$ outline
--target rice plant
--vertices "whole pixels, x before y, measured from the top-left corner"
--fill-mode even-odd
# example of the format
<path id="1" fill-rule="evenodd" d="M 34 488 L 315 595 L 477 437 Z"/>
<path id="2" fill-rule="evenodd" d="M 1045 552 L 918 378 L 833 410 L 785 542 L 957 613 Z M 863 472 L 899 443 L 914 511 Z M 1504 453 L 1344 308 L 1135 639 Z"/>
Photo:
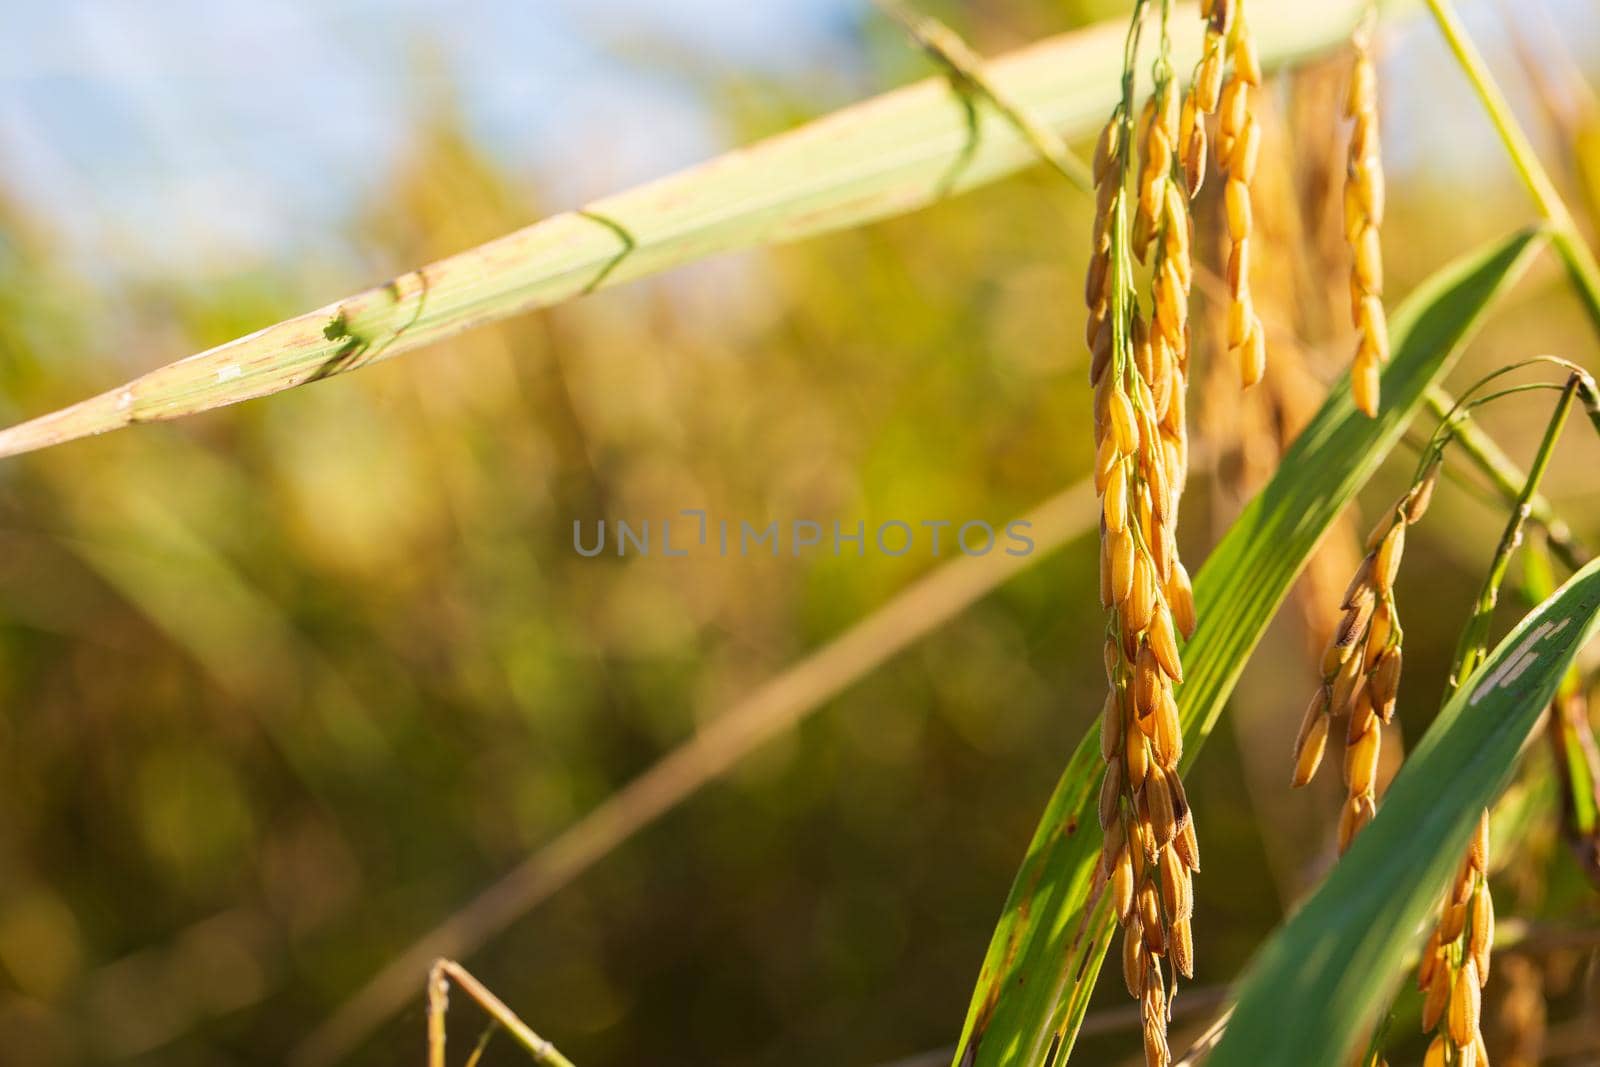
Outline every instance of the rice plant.
<path id="1" fill-rule="evenodd" d="M 1059 549 L 1098 575 L 1098 601 L 1054 587 L 1044 602 L 1081 663 L 1060 703 L 1093 709 L 1026 845 L 974 975 L 964 1020 L 950 1013 L 936 1060 L 964 1067 L 1106 1062 L 1091 1055 L 1135 1056 L 1148 1066 L 1421 1062 L 1429 1067 L 1486 1067 L 1500 1027 L 1484 1000 L 1491 975 L 1522 976 L 1505 1018 L 1543 1019 L 1546 998 L 1521 957 L 1532 918 L 1506 884 L 1533 827 L 1552 827 L 1600 885 L 1600 769 L 1584 697 L 1593 678 L 1582 651 L 1600 627 L 1600 569 L 1545 491 L 1549 472 L 1600 432 L 1600 391 L 1589 369 L 1600 331 L 1600 273 L 1583 231 L 1447 0 L 1426 3 L 1462 80 L 1426 86 L 1382 78 L 1385 35 L 1405 4 L 1134 0 L 1125 16 L 990 60 L 929 13 L 885 1 L 886 23 L 935 63 L 935 76 L 675 176 L 501 236 L 0 430 L 0 455 L 15 456 L 137 424 L 170 421 L 305 386 L 717 253 L 860 228 L 1044 163 L 1053 180 L 1033 192 L 1087 217 L 1087 249 L 1050 235 L 1050 255 L 1081 284 L 1083 332 L 1050 338 L 1088 377 L 1049 432 L 1083 462 L 1083 482 L 1022 515 L 1042 552 Z M 938 565 L 662 755 L 476 894 L 338 974 L 334 1008 L 282 1051 L 299 1065 L 341 1063 L 426 999 L 425 1062 L 442 1067 L 462 1056 L 447 1034 L 450 989 L 462 991 L 490 1018 L 463 1062 L 484 1063 L 502 1030 L 530 1062 L 572 1067 L 562 1018 L 499 996 L 460 964 L 684 800 L 1033 564 L 983 553 Z M 1313 886 L 1231 966 L 1196 952 L 1219 917 L 1200 843 L 1231 817 L 1191 797 L 1188 777 L 1300 575 L 1344 547 L 1354 566 L 1341 593 L 1307 582 L 1304 611 L 1335 620 L 1311 655 L 1310 690 L 1271 698 L 1294 742 L 1282 747 L 1272 805 L 1314 792 L 1323 763 L 1340 767 Z M 1426 92 L 1430 109 L 1482 109 L 1538 217 L 1427 271 L 1402 297 L 1385 280 L 1386 184 L 1380 102 Z M 158 510 L 126 504 L 162 557 L 191 570 L 222 605 L 210 617 L 151 594 L 147 613 L 229 687 L 270 693 L 239 652 L 320 663 L 205 543 Z M 1473 491 L 1496 511 L 1498 540 L 1440 533 L 1468 563 L 1478 593 L 1459 618 L 1446 677 L 1428 677 L 1401 621 L 1439 611 L 1414 596 L 1434 565 L 1418 540 Z M 1539 261 L 1554 261 L 1594 331 L 1581 352 L 1525 351 L 1452 382 L 1479 333 L 1539 278 Z M 1333 249 L 1283 234 L 1323 225 L 1274 187 L 1273 161 L 1291 156 L 1286 82 L 1333 81 L 1295 120 L 1330 147 Z M 1297 334 L 1316 300 L 1276 275 L 1307 271 L 1337 313 L 1329 347 L 1346 354 L 1328 386 L 1287 383 L 1305 364 Z M 161 584 L 104 539 L 80 546 L 98 573 L 133 599 Z M 1263 462 L 1263 477 L 1235 516 L 1216 493 L 1230 440 Z M 333 761 L 289 731 L 273 735 L 283 761 L 314 786 Z M 1540 432 L 1523 468 L 1497 442 L 1489 419 L 1507 410 Z M 1213 409 L 1271 424 L 1253 437 L 1195 418 L 1201 391 Z M 1114 950 L 1131 1007 L 1094 1000 L 1102 964 Z M 1368 486 L 1370 534 L 1341 547 L 1341 521 Z M 380 752 L 384 728 L 350 720 L 328 733 Z M 564 378 L 551 404 L 581 437 L 583 417 Z M 1082 1046 L 1097 1011 L 1115 1033 L 1115 1053 Z M 1576 906 L 1567 927 L 1592 934 L 1593 906 Z M 436 598 L 439 615 L 465 610 L 455 589 Z M 318 803 L 345 803 L 342 778 Z M 549 1017 L 549 1040 L 521 1020 Z M 604 466 L 580 443 L 569 454 Z"/>

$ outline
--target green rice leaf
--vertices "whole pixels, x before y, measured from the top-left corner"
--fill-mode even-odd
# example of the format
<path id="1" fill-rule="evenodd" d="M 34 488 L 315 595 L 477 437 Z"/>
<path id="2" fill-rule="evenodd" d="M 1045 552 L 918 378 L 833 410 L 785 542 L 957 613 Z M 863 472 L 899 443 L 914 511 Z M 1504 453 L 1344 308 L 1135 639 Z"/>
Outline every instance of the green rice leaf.
<path id="1" fill-rule="evenodd" d="M 1260 636 L 1321 536 L 1399 439 L 1430 385 L 1441 379 L 1493 299 L 1516 279 L 1541 242 L 1538 232 L 1523 232 L 1443 269 L 1408 298 L 1391 318 L 1393 357 L 1382 378 L 1384 406 L 1375 420 L 1356 411 L 1344 379 L 1283 458 L 1278 472 L 1215 548 L 1194 582 L 1200 624 L 1184 653 L 1185 680 L 1178 693 L 1186 766 L 1197 755 Z M 956 1063 L 994 1065 L 1060 1063 L 1070 1051 L 1113 932 L 1114 920 L 1103 898 L 1092 893 L 1101 839 L 1095 811 L 1101 769 L 1097 723 L 1078 747 L 1058 783 L 1016 877 L 987 953 L 958 1047 Z M 1204 853 L 1204 812 L 1198 828 Z"/>
<path id="2" fill-rule="evenodd" d="M 569 211 L 212 349 L 162 367 L 97 396 L 0 432 L 0 456 L 20 453 L 137 423 L 180 418 L 344 373 L 488 323 L 727 251 L 759 247 L 897 216 L 1013 173 L 1037 161 L 1035 150 L 989 103 L 955 92 L 946 78 L 931 78 L 838 111 L 792 131 L 722 155 L 699 166 Z M 1118 96 L 1124 17 L 1042 41 L 984 64 L 987 83 L 1039 124 L 1070 138 L 1094 132 Z M 1343 43 L 1365 7 L 1361 0 L 1326 0 L 1316 4 L 1270 4 L 1253 13 L 1251 24 L 1264 64 L 1276 67 Z M 1199 21 L 1191 5 L 1175 12 L 1174 66 L 1188 70 L 1199 56 Z"/>
<path id="3" fill-rule="evenodd" d="M 1464 852 L 1481 812 L 1509 782 L 1519 752 L 1579 650 L 1600 630 L 1600 560 L 1587 565 L 1513 630 L 1440 714 L 1389 789 L 1376 816 L 1313 897 L 1263 947 L 1241 981 L 1239 1001 L 1224 1038 L 1208 1059 L 1210 1067 L 1291 1062 L 1304 1067 L 1340 1067 L 1389 1001 Z"/>

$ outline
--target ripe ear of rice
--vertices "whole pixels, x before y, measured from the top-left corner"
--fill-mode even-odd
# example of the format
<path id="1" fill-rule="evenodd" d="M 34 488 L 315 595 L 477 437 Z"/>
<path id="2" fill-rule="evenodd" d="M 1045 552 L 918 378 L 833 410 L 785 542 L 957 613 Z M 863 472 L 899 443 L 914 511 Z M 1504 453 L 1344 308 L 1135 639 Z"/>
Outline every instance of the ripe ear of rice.
<path id="1" fill-rule="evenodd" d="M 1102 601 L 1110 610 L 1106 656 L 1111 695 L 1105 704 L 1101 754 L 1106 764 L 1098 814 L 1107 834 L 1101 862 L 1123 930 L 1124 978 L 1131 993 L 1140 999 L 1149 1067 L 1165 1067 L 1168 1061 L 1163 960 L 1171 964 L 1173 977 L 1193 975 L 1192 874 L 1198 867 L 1198 844 L 1177 771 L 1184 744 L 1172 687 L 1184 678 L 1178 635 L 1192 633 L 1196 623 L 1192 586 L 1176 550 L 1175 526 L 1188 455 L 1185 413 L 1192 272 L 1188 194 L 1204 163 L 1205 136 L 1202 111 L 1194 92 L 1184 99 L 1166 61 L 1165 23 L 1157 82 L 1135 119 L 1131 95 L 1117 107 L 1098 141 L 1094 163 L 1097 211 L 1085 294 L 1089 309 L 1092 382 L 1095 386 L 1096 482 L 1102 509 Z M 1150 260 L 1149 318 L 1141 314 L 1129 280 L 1131 259 Z M 1207 52 L 1221 78 L 1219 34 L 1211 33 Z"/>
<path id="2" fill-rule="evenodd" d="M 1358 338 L 1351 374 L 1352 394 L 1358 408 L 1371 417 L 1376 415 L 1379 403 L 1379 366 L 1390 358 L 1385 312 L 1382 303 L 1382 255 L 1379 237 L 1385 202 L 1384 180 L 1378 125 L 1376 72 L 1371 53 L 1373 29 L 1370 17 L 1353 35 L 1355 59 L 1344 111 L 1353 124 L 1349 147 L 1345 193 L 1345 235 L 1354 255 L 1351 276 L 1351 314 Z"/>

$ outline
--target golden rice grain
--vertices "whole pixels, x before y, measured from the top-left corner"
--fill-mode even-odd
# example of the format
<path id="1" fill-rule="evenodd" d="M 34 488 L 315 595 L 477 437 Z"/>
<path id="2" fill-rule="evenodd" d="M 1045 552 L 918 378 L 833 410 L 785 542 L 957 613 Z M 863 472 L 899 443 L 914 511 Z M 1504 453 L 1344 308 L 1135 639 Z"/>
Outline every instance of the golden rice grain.
<path id="1" fill-rule="evenodd" d="M 1160 766 L 1151 768 L 1144 780 L 1141 796 L 1149 824 L 1158 845 L 1163 847 L 1171 842 L 1178 829 L 1178 821 L 1166 773 Z"/>
<path id="2" fill-rule="evenodd" d="M 1133 901 L 1133 879 L 1132 860 L 1125 845 L 1120 852 L 1110 880 L 1110 888 L 1114 909 L 1119 921 L 1126 923 L 1131 912 Z"/>
<path id="3" fill-rule="evenodd" d="M 1459 939 L 1465 929 L 1468 916 L 1465 904 L 1458 902 L 1447 902 L 1442 909 L 1438 927 L 1441 943 L 1452 943 Z"/>
<path id="4" fill-rule="evenodd" d="M 1314 713 L 1302 730 L 1302 734 L 1297 744 L 1296 764 L 1293 781 L 1295 787 L 1303 786 L 1312 779 L 1325 751 L 1328 728 L 1328 717 L 1322 714 L 1319 706 L 1314 704 Z"/>
<path id="5" fill-rule="evenodd" d="M 1489 974 L 1494 925 L 1494 915 L 1491 894 L 1481 890 L 1473 895 L 1469 930 L 1468 951 L 1485 983 Z"/>
<path id="6" fill-rule="evenodd" d="M 1169 943 L 1169 955 L 1177 972 L 1186 978 L 1193 978 L 1193 947 L 1190 917 L 1183 917 L 1173 921 Z"/>
<path id="7" fill-rule="evenodd" d="M 1155 716 L 1155 729 L 1153 735 L 1155 756 L 1165 766 L 1175 766 L 1182 757 L 1183 747 L 1182 729 L 1176 702 L 1168 689 L 1163 694 Z"/>
<path id="8" fill-rule="evenodd" d="M 1490 828 L 1487 810 L 1481 814 L 1479 822 L 1474 835 L 1469 845 L 1469 850 L 1466 862 L 1468 866 L 1480 872 L 1486 871 L 1490 836 Z"/>
<path id="9" fill-rule="evenodd" d="M 1187 639 L 1193 635 L 1197 622 L 1195 611 L 1191 579 L 1181 561 L 1174 560 L 1172 570 L 1167 580 L 1164 591 L 1166 599 L 1173 616 L 1173 620 L 1182 636 Z"/>
<path id="10" fill-rule="evenodd" d="M 1108 765 L 1102 781 L 1098 814 L 1102 829 L 1108 828 L 1119 819 L 1123 769 L 1119 763 L 1113 762 Z"/>
<path id="11" fill-rule="evenodd" d="M 1141 921 L 1136 914 L 1125 915 L 1122 946 L 1122 959 L 1125 984 L 1131 996 L 1138 998 L 1142 996 L 1144 988 L 1143 979 L 1145 974 L 1143 947 L 1143 937 Z"/>
<path id="12" fill-rule="evenodd" d="M 1201 869 L 1199 850 L 1192 819 L 1186 821 L 1178 836 L 1174 841 L 1173 848 L 1191 872 L 1197 872 Z"/>
<path id="13" fill-rule="evenodd" d="M 1469 958 L 1457 971 L 1452 989 L 1448 1017 L 1448 1032 L 1451 1039 L 1459 1048 L 1474 1045 L 1477 1035 L 1481 1004 L 1481 989 L 1475 962 Z"/>
<path id="14" fill-rule="evenodd" d="M 1433 976 L 1427 990 L 1421 1015 L 1423 1032 L 1428 1032 L 1436 1028 L 1443 1016 L 1447 1005 L 1452 984 L 1451 972 L 1445 967 L 1440 967 Z"/>
<path id="15" fill-rule="evenodd" d="M 1159 974 L 1159 969 L 1153 966 L 1153 958 L 1164 954 L 1167 941 L 1166 930 L 1162 920 L 1157 888 L 1152 882 L 1146 882 L 1139 895 L 1138 905 L 1144 937 L 1144 945 L 1147 955 L 1147 972 L 1153 969 Z"/>
<path id="16" fill-rule="evenodd" d="M 1109 762 L 1114 759 L 1122 744 L 1122 715 L 1117 691 L 1113 690 L 1108 693 L 1102 709 L 1101 726 L 1101 754 L 1104 761 Z"/>
<path id="17" fill-rule="evenodd" d="M 1354 838 L 1373 818 L 1375 811 L 1373 799 L 1369 796 L 1358 795 L 1349 797 L 1342 812 L 1338 832 L 1338 845 L 1341 853 L 1347 851 Z"/>
<path id="18" fill-rule="evenodd" d="M 1373 792 L 1377 766 L 1379 739 L 1377 723 L 1369 716 L 1365 727 L 1354 740 L 1348 743 L 1345 752 L 1345 781 L 1352 794 L 1367 794 Z M 1352 722 L 1356 718 L 1352 711 Z"/>
<path id="19" fill-rule="evenodd" d="M 1171 1056 L 1166 1034 L 1165 999 L 1159 995 L 1159 985 L 1151 985 L 1148 990 L 1156 991 L 1158 995 L 1153 996 L 1146 994 L 1142 1030 L 1147 1065 L 1158 1065 L 1162 1067 L 1170 1062 Z"/>
<path id="20" fill-rule="evenodd" d="M 1202 15 L 1206 23 L 1203 50 L 1190 84 L 1190 92 L 1184 103 L 1180 124 L 1179 139 L 1187 190 L 1190 197 L 1197 195 L 1203 183 L 1208 141 L 1204 117 L 1216 113 L 1220 103 L 1224 85 L 1225 41 L 1229 28 L 1230 4 L 1202 4 Z"/>
<path id="21" fill-rule="evenodd" d="M 1430 986 L 1439 963 L 1440 946 L 1437 929 L 1434 929 L 1420 954 L 1417 981 L 1419 991 L 1426 992 Z"/>

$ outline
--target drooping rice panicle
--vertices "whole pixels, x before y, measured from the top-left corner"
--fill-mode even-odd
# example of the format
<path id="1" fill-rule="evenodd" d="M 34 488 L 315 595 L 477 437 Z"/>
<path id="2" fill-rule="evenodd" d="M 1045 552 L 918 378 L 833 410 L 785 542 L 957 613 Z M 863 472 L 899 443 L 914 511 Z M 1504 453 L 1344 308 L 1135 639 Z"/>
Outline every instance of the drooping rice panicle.
<path id="1" fill-rule="evenodd" d="M 1371 52 L 1375 12 L 1371 12 L 1354 34 L 1355 61 L 1345 104 L 1345 116 L 1352 120 L 1344 198 L 1345 235 L 1352 252 L 1351 287 L 1351 315 L 1359 336 L 1352 366 L 1352 394 L 1358 408 L 1371 417 L 1376 415 L 1379 403 L 1379 368 L 1389 357 L 1386 318 L 1382 300 L 1383 272 L 1379 231 L 1384 213 L 1385 187 L 1381 156 L 1376 95 L 1376 74 Z"/>
<path id="2" fill-rule="evenodd" d="M 1407 492 L 1380 519 L 1367 539 L 1367 552 L 1341 602 L 1344 614 L 1323 656 L 1322 680 L 1308 707 L 1295 744 L 1293 786 L 1308 784 L 1320 765 L 1334 718 L 1347 715 L 1343 771 L 1347 794 L 1339 825 L 1338 840 L 1341 853 L 1376 812 L 1376 776 L 1383 724 L 1392 721 L 1402 662 L 1402 636 L 1392 585 L 1404 550 L 1405 531 L 1425 513 L 1440 469 L 1436 458 Z"/>
<path id="3" fill-rule="evenodd" d="M 1178 637 L 1191 634 L 1195 621 L 1191 583 L 1176 550 L 1175 527 L 1187 462 L 1185 403 L 1188 346 L 1187 311 L 1191 274 L 1188 199 L 1176 150 L 1179 139 L 1178 89 L 1170 67 L 1163 4 L 1162 47 L 1151 97 L 1133 122 L 1133 78 L 1142 3 L 1133 16 L 1123 97 L 1100 139 L 1093 166 L 1098 192 L 1093 251 L 1086 288 L 1097 450 L 1096 485 L 1101 497 L 1101 600 L 1109 613 L 1104 655 L 1109 687 L 1102 714 L 1102 756 L 1106 765 L 1098 809 L 1104 840 L 1100 871 L 1122 929 L 1122 969 L 1129 992 L 1139 1000 L 1147 1065 L 1165 1067 L 1171 1061 L 1167 1032 L 1170 998 L 1179 976 L 1193 976 L 1192 874 L 1199 866 L 1197 840 L 1178 769 L 1183 737 L 1172 686 L 1182 678 Z M 1142 317 L 1134 290 L 1132 260 L 1148 258 L 1152 246 L 1151 317 Z M 1140 164 L 1129 182 L 1135 148 Z"/>

